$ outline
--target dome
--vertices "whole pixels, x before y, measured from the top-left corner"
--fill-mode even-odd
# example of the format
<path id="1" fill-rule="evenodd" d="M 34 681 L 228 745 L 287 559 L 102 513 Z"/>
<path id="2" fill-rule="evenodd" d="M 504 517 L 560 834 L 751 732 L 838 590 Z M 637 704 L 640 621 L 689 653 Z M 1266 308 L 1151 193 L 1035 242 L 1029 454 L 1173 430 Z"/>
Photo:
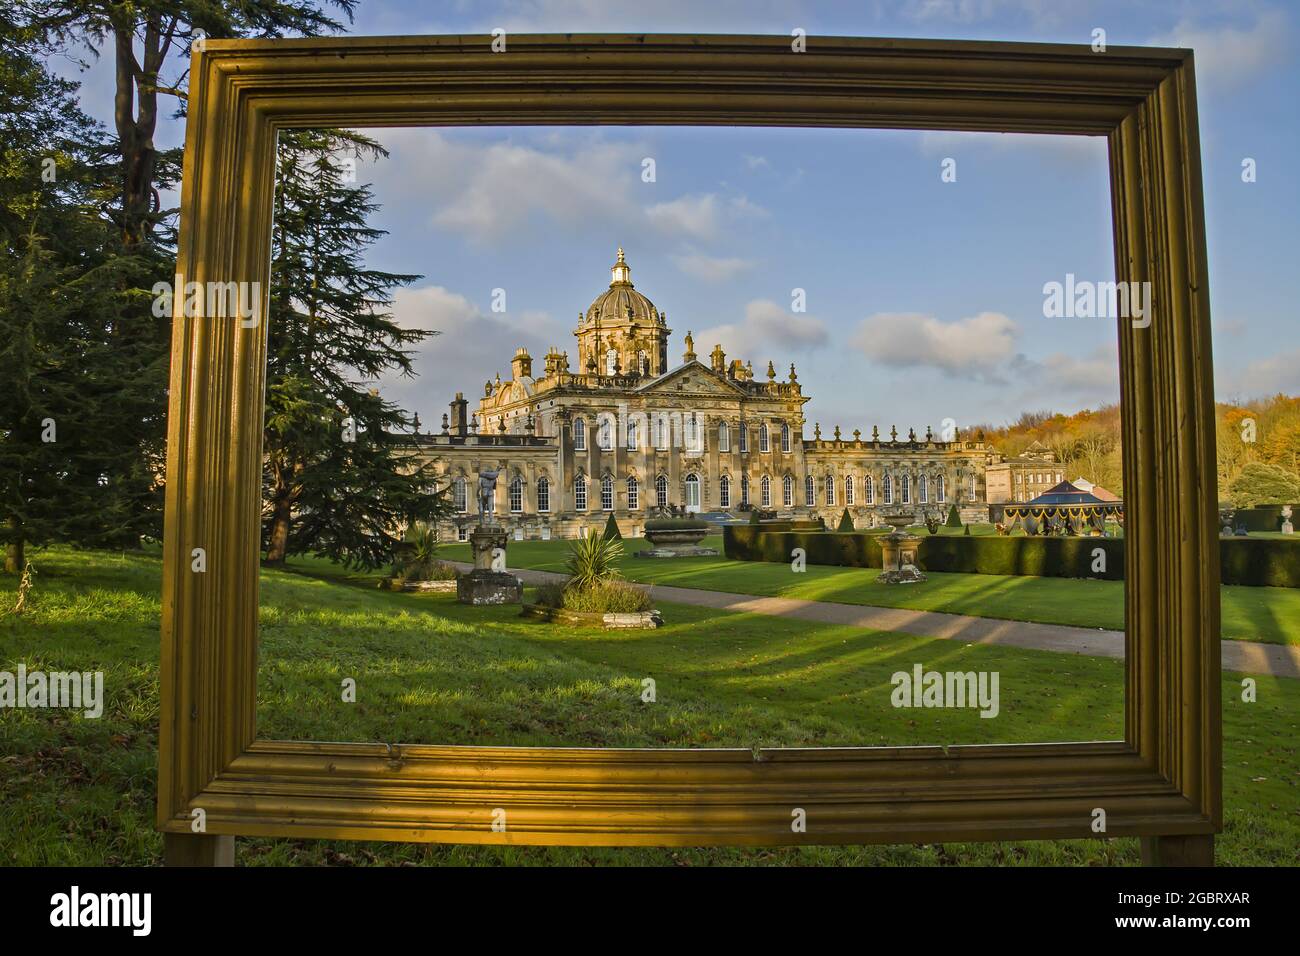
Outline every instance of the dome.
<path id="1" fill-rule="evenodd" d="M 643 326 L 664 326 L 664 319 L 647 297 L 636 291 L 630 278 L 630 268 L 626 262 L 622 247 L 617 250 L 617 261 L 611 268 L 611 282 L 608 290 L 597 296 L 585 313 L 583 323 L 588 326 L 599 321 L 600 326 L 622 325 L 633 322 Z"/>

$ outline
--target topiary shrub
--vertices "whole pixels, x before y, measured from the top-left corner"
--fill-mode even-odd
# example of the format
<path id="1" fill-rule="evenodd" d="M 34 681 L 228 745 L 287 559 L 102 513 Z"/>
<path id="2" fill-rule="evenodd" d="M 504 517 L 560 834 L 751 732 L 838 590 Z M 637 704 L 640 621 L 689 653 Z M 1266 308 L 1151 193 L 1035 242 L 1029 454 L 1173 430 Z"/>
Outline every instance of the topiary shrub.
<path id="1" fill-rule="evenodd" d="M 964 529 L 964 536 L 971 536 L 970 524 L 965 524 Z"/>
<path id="2" fill-rule="evenodd" d="M 962 523 L 959 512 L 954 502 L 950 507 L 945 524 L 949 527 L 961 527 Z"/>
<path id="3" fill-rule="evenodd" d="M 856 531 L 853 520 L 847 508 L 845 508 L 839 521 L 837 528 L 837 532 L 851 532 Z"/>
<path id="4" fill-rule="evenodd" d="M 622 536 L 617 523 L 615 516 L 611 513 L 608 517 L 604 531 L 604 537 L 608 540 L 621 540 Z"/>

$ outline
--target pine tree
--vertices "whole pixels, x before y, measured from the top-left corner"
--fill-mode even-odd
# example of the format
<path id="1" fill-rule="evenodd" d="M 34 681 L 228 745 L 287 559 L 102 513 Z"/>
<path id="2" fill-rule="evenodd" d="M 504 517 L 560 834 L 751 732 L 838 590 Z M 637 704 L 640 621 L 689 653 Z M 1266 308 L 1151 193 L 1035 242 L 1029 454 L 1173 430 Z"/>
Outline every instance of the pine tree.
<path id="1" fill-rule="evenodd" d="M 618 525 L 614 515 L 611 513 L 608 517 L 604 533 L 605 538 L 611 540 L 621 540 L 622 536 Z"/>
<path id="2" fill-rule="evenodd" d="M 853 532 L 855 528 L 853 520 L 847 508 L 845 508 L 843 512 L 837 528 L 837 532 Z"/>
<path id="3" fill-rule="evenodd" d="M 962 523 L 958 509 L 954 502 L 950 507 L 945 524 L 949 527 L 961 527 Z"/>
<path id="4" fill-rule="evenodd" d="M 287 555 L 311 552 L 356 567 L 373 568 L 391 562 L 399 527 L 415 520 L 430 520 L 448 510 L 444 495 L 436 491 L 430 465 L 414 465 L 399 436 L 413 424 L 408 414 L 368 386 L 385 372 L 413 375 L 411 347 L 434 332 L 400 327 L 388 311 L 392 289 L 421 277 L 366 269 L 361 253 L 384 232 L 366 225 L 377 205 L 368 186 L 350 184 L 349 158 L 387 156 L 386 151 L 370 137 L 342 130 L 282 131 L 278 149 L 278 175 L 272 255 L 265 434 L 263 543 L 268 564 L 282 563 Z"/>

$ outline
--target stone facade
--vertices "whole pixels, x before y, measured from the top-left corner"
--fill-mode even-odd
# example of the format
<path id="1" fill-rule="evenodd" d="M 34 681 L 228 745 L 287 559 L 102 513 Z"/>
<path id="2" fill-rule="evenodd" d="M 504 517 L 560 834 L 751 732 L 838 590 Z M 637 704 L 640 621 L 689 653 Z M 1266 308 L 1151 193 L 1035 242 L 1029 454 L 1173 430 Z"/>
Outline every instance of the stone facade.
<path id="1" fill-rule="evenodd" d="M 749 362 L 728 358 L 719 345 L 701 362 L 688 331 L 681 363 L 669 368 L 667 316 L 635 289 L 621 248 L 608 287 L 578 319 L 575 371 L 566 352 L 550 348 L 536 377 L 532 357 L 521 347 L 512 358 L 510 380 L 488 381 L 475 411 L 458 392 L 439 434 L 416 434 L 410 437 L 412 452 L 430 461 L 451 489 L 456 514 L 439 524 L 440 537 L 463 540 L 477 520 L 474 495 L 479 468 L 503 468 L 496 487 L 495 517 L 514 539 L 574 537 L 591 528 L 603 528 L 611 512 L 625 535 L 640 536 L 646 519 L 667 509 L 745 515 L 752 507 L 784 517 L 821 516 L 833 527 L 847 506 L 858 528 L 874 526 L 893 513 L 944 513 L 956 501 L 965 521 L 987 521 L 986 468 L 1001 458 L 981 440 L 938 440 L 932 433 L 862 437 L 860 432 L 823 438 L 819 427 L 806 439 L 803 407 L 808 401 L 793 365 L 782 381 L 770 361 L 760 381 Z"/>
<path id="2" fill-rule="evenodd" d="M 1021 455 L 1014 458 L 1000 458 L 989 465 L 986 471 L 987 499 L 988 504 L 998 504 L 1029 501 L 1065 480 L 1064 473 L 1054 453 L 1040 442 L 1034 441 Z"/>

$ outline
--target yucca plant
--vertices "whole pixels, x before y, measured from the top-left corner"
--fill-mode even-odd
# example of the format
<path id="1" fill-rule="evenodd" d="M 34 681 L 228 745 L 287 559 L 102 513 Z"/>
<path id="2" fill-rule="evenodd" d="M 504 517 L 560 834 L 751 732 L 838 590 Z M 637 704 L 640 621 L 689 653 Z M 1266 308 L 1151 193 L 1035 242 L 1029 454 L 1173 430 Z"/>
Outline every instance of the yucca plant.
<path id="1" fill-rule="evenodd" d="M 417 581 L 431 580 L 440 563 L 437 558 L 438 539 L 435 528 L 423 522 L 415 522 L 407 529 L 404 539 L 406 545 L 404 561 L 398 570 L 406 579 Z"/>
<path id="2" fill-rule="evenodd" d="M 590 529 L 585 537 L 576 539 L 571 546 L 566 566 L 571 576 L 566 587 L 579 590 L 590 588 L 604 582 L 618 579 L 622 576 L 615 562 L 625 553 L 621 540 L 608 538 L 594 529 Z"/>

